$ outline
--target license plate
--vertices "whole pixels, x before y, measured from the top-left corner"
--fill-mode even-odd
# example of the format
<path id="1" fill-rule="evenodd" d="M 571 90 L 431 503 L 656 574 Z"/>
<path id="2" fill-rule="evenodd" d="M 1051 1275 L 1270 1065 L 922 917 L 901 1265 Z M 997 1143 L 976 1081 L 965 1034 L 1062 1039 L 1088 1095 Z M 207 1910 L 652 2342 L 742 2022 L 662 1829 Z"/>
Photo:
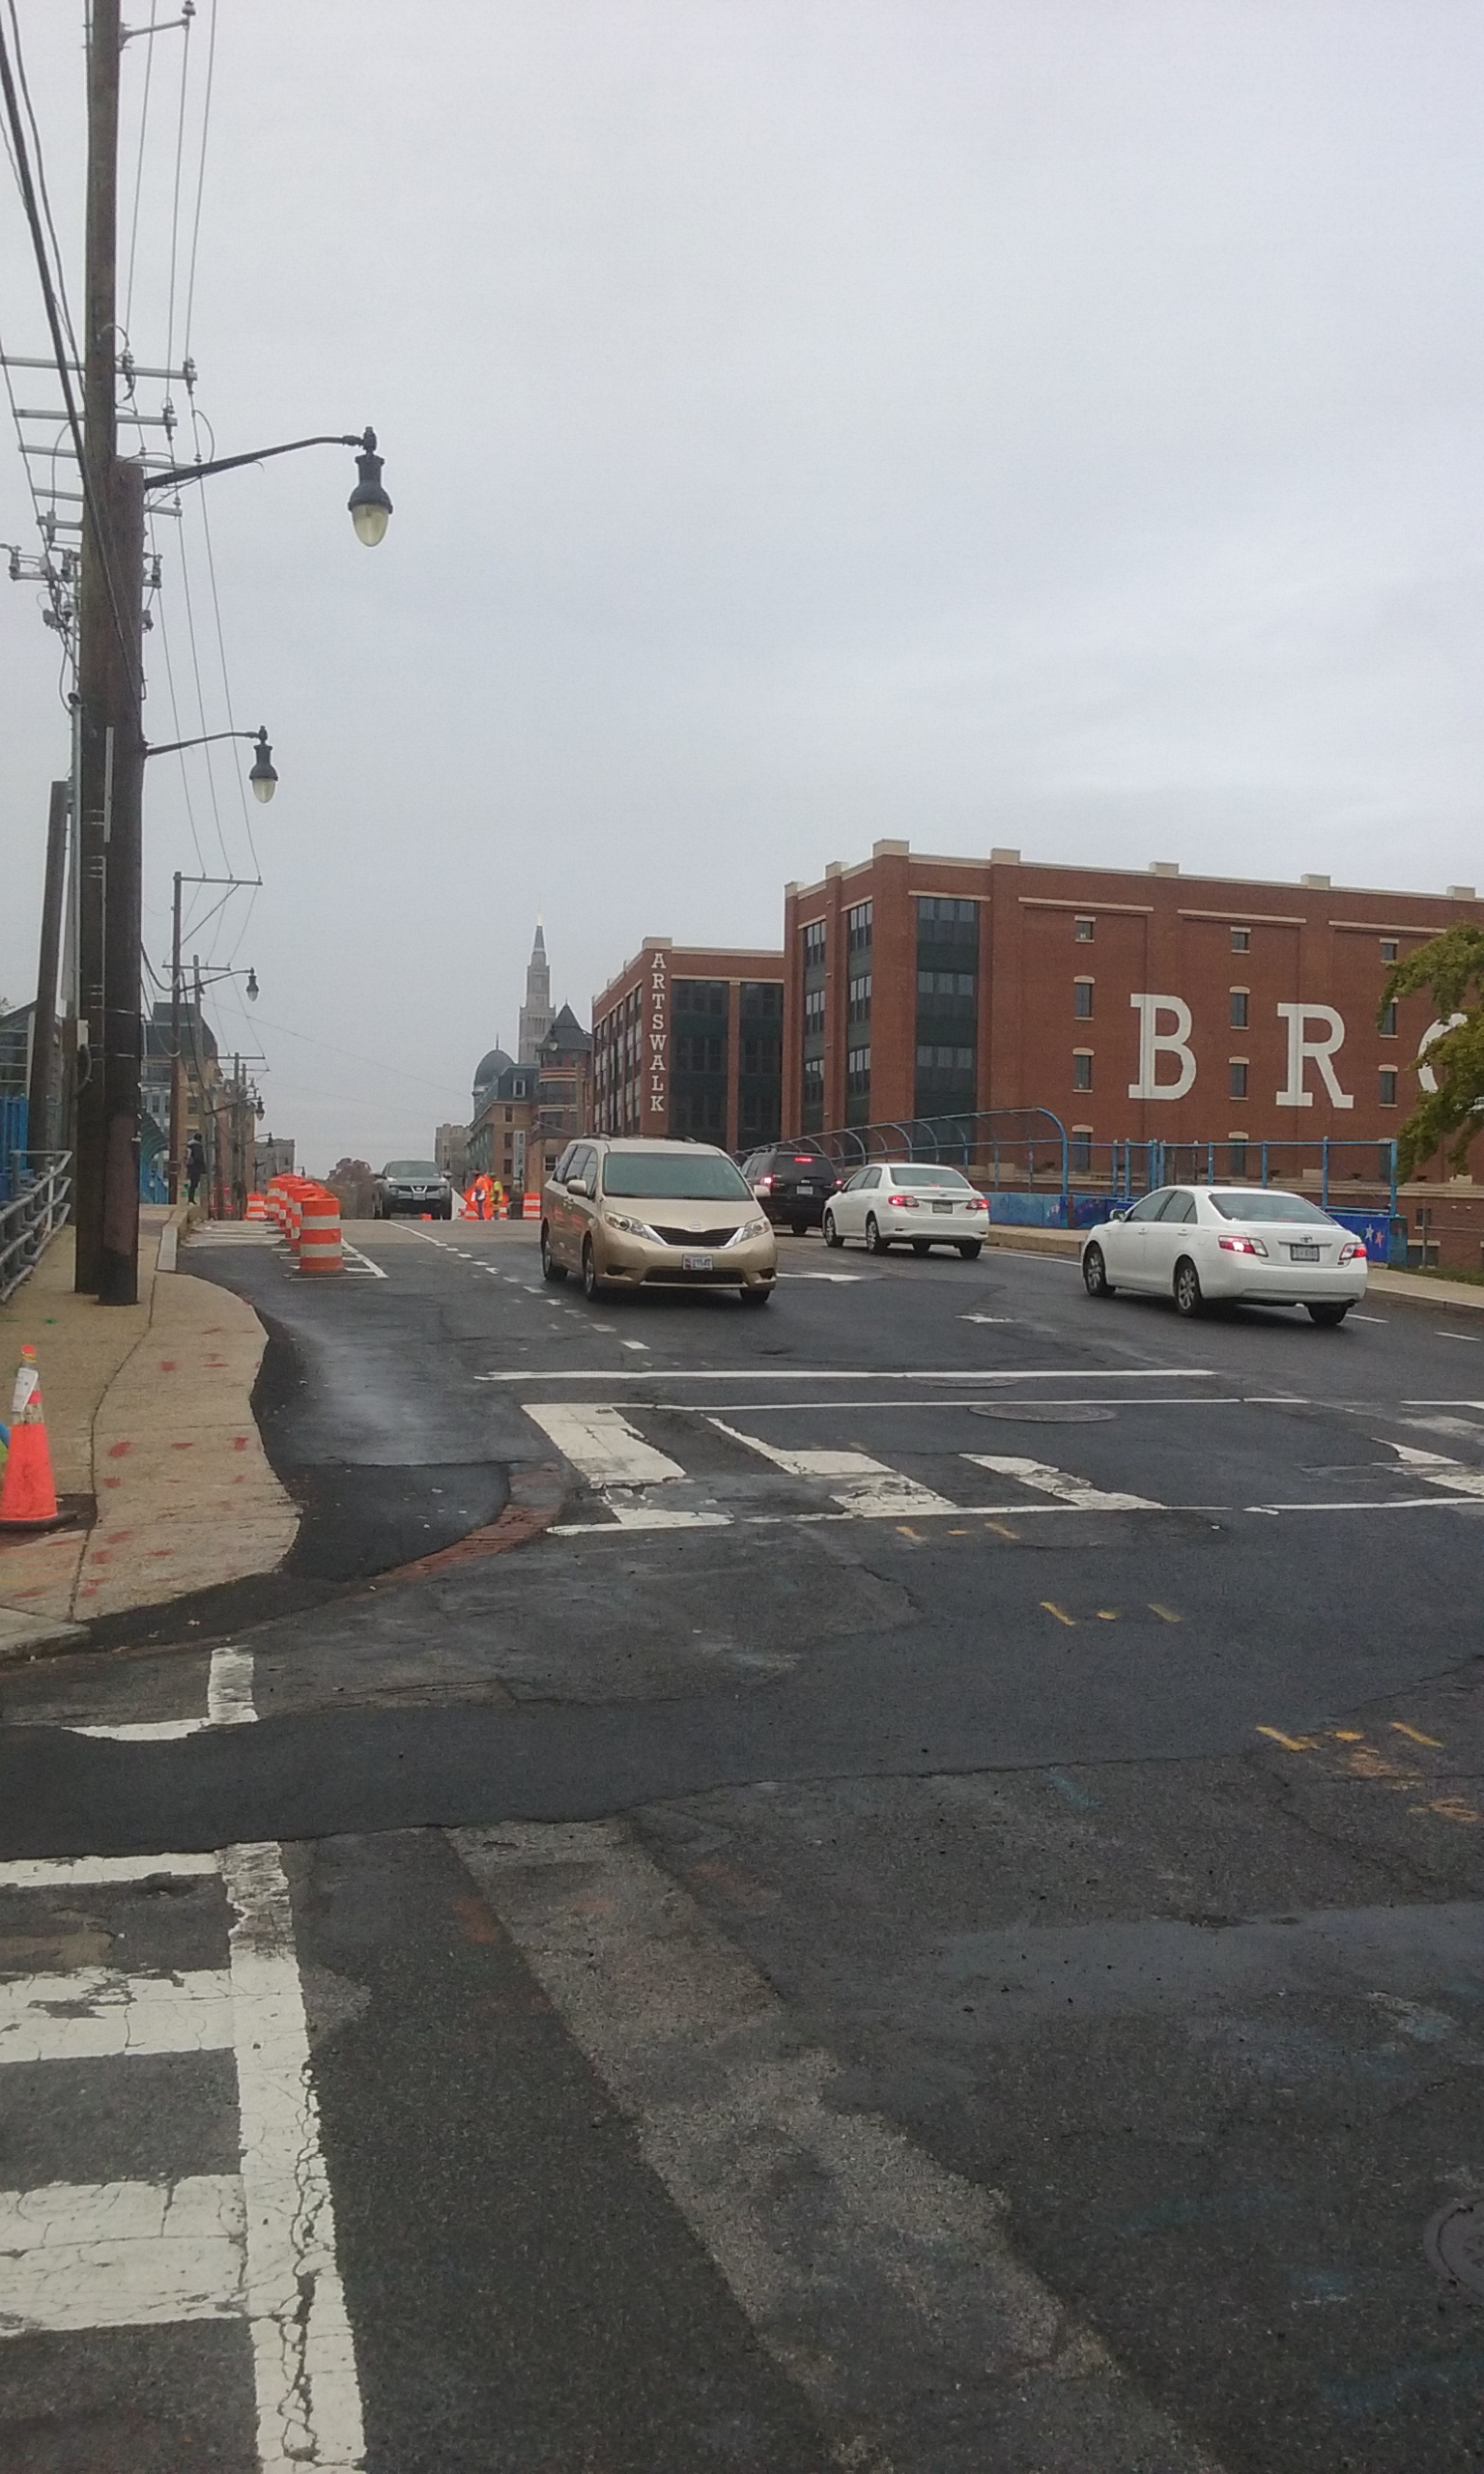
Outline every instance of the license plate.
<path id="1" fill-rule="evenodd" d="M 814 1185 L 801 1182 L 795 1190 L 800 1196 L 813 1196 L 817 1191 Z"/>
<path id="2" fill-rule="evenodd" d="M 945 1201 L 934 1201 L 931 1208 L 935 1213 L 944 1214 L 951 1214 L 954 1208 L 953 1202 Z"/>
<path id="3" fill-rule="evenodd" d="M 1293 1244 L 1290 1248 L 1291 1259 L 1296 1262 L 1318 1262 L 1321 1257 L 1319 1245 L 1315 1244 Z"/>
<path id="4" fill-rule="evenodd" d="M 709 1273 L 715 1270 L 714 1256 L 707 1253 L 690 1253 L 682 1255 L 681 1265 L 682 1271 L 696 1273 Z"/>

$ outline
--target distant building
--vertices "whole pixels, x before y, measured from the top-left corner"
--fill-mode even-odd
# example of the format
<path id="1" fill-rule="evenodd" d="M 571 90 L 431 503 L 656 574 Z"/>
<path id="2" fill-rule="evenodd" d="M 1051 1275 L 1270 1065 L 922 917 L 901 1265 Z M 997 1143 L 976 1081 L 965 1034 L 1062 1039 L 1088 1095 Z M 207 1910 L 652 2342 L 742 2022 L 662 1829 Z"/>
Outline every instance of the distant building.
<path id="1" fill-rule="evenodd" d="M 534 1066 L 539 1061 L 542 1045 L 551 1029 L 553 1021 L 550 969 L 545 950 L 543 927 L 538 920 L 527 979 L 525 1001 L 520 1010 L 518 1035 L 518 1062 Z"/>
<path id="2" fill-rule="evenodd" d="M 468 1135 L 465 1166 L 467 1179 L 482 1173 L 498 1181 L 507 1192 L 524 1193 L 528 1180 L 528 1146 L 536 1121 L 538 1067 L 534 1064 L 520 1064 L 497 1048 L 482 1060 L 474 1076 L 474 1111 Z M 531 1165 L 531 1175 L 539 1182 L 542 1164 L 539 1149 Z"/>
<path id="3" fill-rule="evenodd" d="M 296 1149 L 295 1139 L 258 1135 L 255 1144 L 255 1183 L 257 1191 L 265 1191 L 270 1181 L 275 1177 L 293 1174 L 295 1170 Z"/>
<path id="4" fill-rule="evenodd" d="M 468 1183 L 468 1152 L 469 1129 L 461 1124 L 446 1123 L 438 1127 L 435 1134 L 434 1156 L 437 1165 L 455 1186 L 462 1189 Z"/>
<path id="5" fill-rule="evenodd" d="M 675 947 L 668 937 L 646 937 L 641 951 L 593 1001 L 592 1124 L 597 1133 L 698 1137 L 740 1153 L 773 1139 L 781 1131 L 785 964 L 779 952 Z"/>
<path id="6" fill-rule="evenodd" d="M 569 1005 L 563 1003 L 542 1044 L 537 1068 L 537 1128 L 544 1165 L 549 1168 L 570 1139 L 590 1130 L 592 1035 L 584 1029 Z"/>

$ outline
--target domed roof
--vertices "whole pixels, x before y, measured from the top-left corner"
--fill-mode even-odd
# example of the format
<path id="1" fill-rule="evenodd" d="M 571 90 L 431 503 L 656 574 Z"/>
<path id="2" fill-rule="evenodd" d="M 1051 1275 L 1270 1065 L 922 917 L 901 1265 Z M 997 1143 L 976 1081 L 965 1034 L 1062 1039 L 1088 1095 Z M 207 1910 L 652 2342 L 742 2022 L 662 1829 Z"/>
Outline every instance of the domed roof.
<path id="1" fill-rule="evenodd" d="M 497 1046 L 486 1054 L 477 1066 L 473 1077 L 472 1087 L 476 1091 L 489 1087 L 514 1061 L 503 1050 Z"/>

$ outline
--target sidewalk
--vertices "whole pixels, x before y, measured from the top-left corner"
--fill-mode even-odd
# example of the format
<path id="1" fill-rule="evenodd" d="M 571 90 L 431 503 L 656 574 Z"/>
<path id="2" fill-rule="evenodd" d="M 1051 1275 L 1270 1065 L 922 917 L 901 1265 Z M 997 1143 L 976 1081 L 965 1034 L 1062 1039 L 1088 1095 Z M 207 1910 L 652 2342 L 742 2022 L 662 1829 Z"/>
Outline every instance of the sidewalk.
<path id="1" fill-rule="evenodd" d="M 132 1308 L 103 1308 L 72 1291 L 72 1231 L 61 1232 L 31 1277 L 0 1310 L 0 1416 L 7 1416 L 14 1368 L 23 1340 L 37 1347 L 54 1478 L 59 1496 L 86 1499 L 92 1523 L 19 1540 L 0 1539 L 0 1661 L 82 1642 L 89 1619 L 116 1616 L 276 1568 L 295 1540 L 300 1514 L 267 1462 L 249 1404 L 267 1338 L 249 1307 L 218 1286 L 157 1265 L 170 1215 L 161 1207 L 142 1213 L 139 1304 Z"/>

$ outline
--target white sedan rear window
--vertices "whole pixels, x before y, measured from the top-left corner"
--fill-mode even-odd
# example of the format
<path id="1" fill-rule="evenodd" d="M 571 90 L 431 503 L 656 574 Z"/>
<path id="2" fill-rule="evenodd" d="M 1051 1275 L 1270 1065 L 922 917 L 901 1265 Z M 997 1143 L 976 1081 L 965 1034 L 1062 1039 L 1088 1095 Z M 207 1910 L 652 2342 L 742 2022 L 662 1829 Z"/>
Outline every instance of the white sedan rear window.
<path id="1" fill-rule="evenodd" d="M 1228 1192 L 1211 1192 L 1209 1200 L 1227 1220 L 1253 1223 L 1314 1222 L 1328 1224 L 1329 1215 L 1307 1199 L 1293 1194 L 1267 1189 Z"/>
<path id="2" fill-rule="evenodd" d="M 929 1164 L 907 1164 L 894 1168 L 892 1174 L 894 1182 L 902 1188 L 921 1187 L 949 1187 L 971 1191 L 968 1182 L 957 1169 Z"/>

